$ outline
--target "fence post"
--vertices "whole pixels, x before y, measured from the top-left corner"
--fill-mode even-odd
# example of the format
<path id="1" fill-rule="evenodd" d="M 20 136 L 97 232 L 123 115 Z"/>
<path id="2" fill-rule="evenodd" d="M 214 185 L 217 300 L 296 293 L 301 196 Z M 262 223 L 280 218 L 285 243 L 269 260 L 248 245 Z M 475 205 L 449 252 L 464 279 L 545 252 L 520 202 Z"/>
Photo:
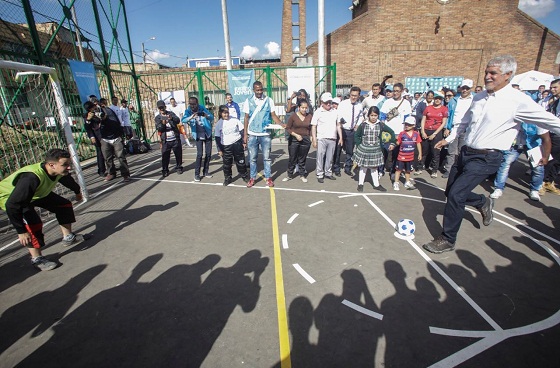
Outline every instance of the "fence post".
<path id="1" fill-rule="evenodd" d="M 32 42 L 34 47 L 37 61 L 39 65 L 45 65 L 44 56 L 37 31 L 32 9 L 29 0 L 22 0 L 22 3 L 24 10 L 30 33 L 32 38 Z"/>
<path id="2" fill-rule="evenodd" d="M 103 58 L 103 70 L 107 77 L 107 82 L 109 90 L 110 97 L 114 95 L 112 80 L 111 78 L 109 64 L 108 55 L 106 51 L 105 46 L 103 35 L 102 27 L 100 21 L 97 5 L 97 0 L 92 0 L 92 6 L 99 39 L 100 45 L 101 50 Z"/>
<path id="3" fill-rule="evenodd" d="M 333 63 L 332 67 L 331 65 L 331 93 L 334 95 L 336 95 L 336 63 Z"/>
<path id="4" fill-rule="evenodd" d="M 267 91 L 267 95 L 268 97 L 272 98 L 272 80 L 271 76 L 272 70 L 270 66 L 271 65 L 267 65 L 266 70 L 265 68 L 266 74 L 266 79 Z"/>
<path id="5" fill-rule="evenodd" d="M 203 81 L 203 77 L 204 73 L 202 72 L 201 68 L 197 68 L 196 72 L 195 72 L 197 80 L 198 93 L 199 103 L 200 104 L 204 106 L 204 94 Z"/>

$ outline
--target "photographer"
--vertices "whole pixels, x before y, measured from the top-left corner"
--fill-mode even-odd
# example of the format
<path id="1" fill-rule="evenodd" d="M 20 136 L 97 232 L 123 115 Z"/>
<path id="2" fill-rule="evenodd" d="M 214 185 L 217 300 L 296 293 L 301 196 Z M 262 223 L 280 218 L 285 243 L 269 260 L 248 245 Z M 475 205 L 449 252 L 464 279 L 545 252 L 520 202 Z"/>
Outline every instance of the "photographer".
<path id="1" fill-rule="evenodd" d="M 209 168 L 211 156 L 212 142 L 212 123 L 214 119 L 214 115 L 198 102 L 198 98 L 193 96 L 189 98 L 189 102 L 188 107 L 183 115 L 182 122 L 190 125 L 192 137 L 196 142 L 197 153 L 195 165 L 195 181 L 201 181 L 200 171 L 202 165 L 203 168 L 203 177 L 211 178 L 212 177 L 209 173 Z M 202 160 L 203 152 L 205 156 L 203 166 L 202 164 Z"/>
<path id="2" fill-rule="evenodd" d="M 98 169 L 98 175 L 102 177 L 106 177 L 106 166 L 101 147 L 101 134 L 100 130 L 102 109 L 97 104 L 97 98 L 92 95 L 89 101 L 84 104 L 86 112 L 83 116 L 86 124 L 86 132 L 91 142 L 94 146 L 96 150 L 97 163 Z"/>
<path id="3" fill-rule="evenodd" d="M 99 106 L 90 101 L 86 102 L 83 107 L 87 110 L 86 125 L 91 142 L 97 146 L 98 141 L 101 147 L 102 154 L 105 159 L 105 164 L 107 171 L 104 181 L 108 181 L 113 180 L 116 176 L 116 169 L 114 162 L 115 156 L 118 160 L 123 181 L 127 182 L 130 180 L 128 166 L 124 153 L 124 148 L 122 140 L 123 133 L 123 129 L 116 114 L 109 107 L 104 107 L 102 98 Z"/>
<path id="4" fill-rule="evenodd" d="M 162 163 L 162 176 L 165 177 L 169 175 L 169 166 L 171 151 L 173 151 L 176 161 L 176 165 L 175 169 L 178 175 L 183 174 L 182 159 L 182 147 L 180 137 L 180 132 L 179 127 L 181 123 L 179 117 L 173 112 L 166 109 L 165 101 L 159 99 L 157 106 L 159 114 L 155 118 L 155 122 L 156 130 L 160 133 L 161 141 Z"/>

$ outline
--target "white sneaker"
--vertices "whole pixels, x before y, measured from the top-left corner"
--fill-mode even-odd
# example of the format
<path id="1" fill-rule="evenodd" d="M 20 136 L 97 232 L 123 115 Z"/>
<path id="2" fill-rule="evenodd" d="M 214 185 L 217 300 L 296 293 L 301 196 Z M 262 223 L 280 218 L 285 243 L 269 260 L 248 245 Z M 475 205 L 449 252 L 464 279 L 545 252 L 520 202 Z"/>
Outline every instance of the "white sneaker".
<path id="1" fill-rule="evenodd" d="M 399 191 L 400 190 L 400 186 L 399 182 L 395 182 L 394 181 L 393 188 L 395 191 Z"/>
<path id="2" fill-rule="evenodd" d="M 491 195 L 490 193 L 490 198 L 496 199 L 501 197 L 503 194 L 503 190 L 499 189 L 495 189 L 493 193 Z M 538 195 L 538 192 L 537 193 Z"/>
<path id="3" fill-rule="evenodd" d="M 282 181 L 285 182 L 286 182 L 292 179 L 291 177 L 287 176 L 283 178 Z"/>
<path id="4" fill-rule="evenodd" d="M 412 184 L 412 182 L 410 181 L 406 181 L 404 185 L 404 189 L 405 188 L 409 190 L 413 190 L 417 188 Z"/>
<path id="5" fill-rule="evenodd" d="M 536 201 L 540 201 L 540 197 L 539 192 L 535 190 L 531 190 L 529 194 L 530 199 Z"/>
<path id="6" fill-rule="evenodd" d="M 301 176 L 301 178 L 302 182 L 307 183 L 308 181 L 307 177 L 303 176 Z"/>

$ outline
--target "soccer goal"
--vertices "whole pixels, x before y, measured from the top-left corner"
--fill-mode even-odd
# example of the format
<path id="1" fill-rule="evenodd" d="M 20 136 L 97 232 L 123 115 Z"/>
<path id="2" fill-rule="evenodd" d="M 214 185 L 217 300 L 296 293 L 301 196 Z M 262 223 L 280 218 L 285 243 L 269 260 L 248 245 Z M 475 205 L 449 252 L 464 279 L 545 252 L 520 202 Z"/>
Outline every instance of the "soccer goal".
<path id="1" fill-rule="evenodd" d="M 12 136 L 2 133 L 3 145 L 3 151 L 6 152 L 9 147 L 13 147 L 15 166 L 22 166 L 39 161 L 43 157 L 37 157 L 39 152 L 44 152 L 49 149 L 59 147 L 65 143 L 70 154 L 73 165 L 84 199 L 89 198 L 74 138 L 72 132 L 72 121 L 69 115 L 69 110 L 64 100 L 57 73 L 55 68 L 4 60 L 0 60 L 1 81 L 0 88 L 7 89 L 5 81 L 6 77 L 15 79 L 17 88 L 12 85 L 11 90 L 16 89 L 11 99 L 5 90 L 0 91 L 3 107 L 6 112 L 2 118 L 10 128 L 12 132 L 20 132 Z M 63 128 L 65 142 L 59 141 L 57 134 L 28 134 L 34 127 L 46 132 L 57 127 L 57 121 Z M 21 137 L 25 137 L 25 146 L 29 149 L 22 149 Z M 7 115 L 8 110 L 13 112 Z M 25 97 L 23 103 L 21 97 Z M 11 171 L 17 168 L 11 167 Z"/>

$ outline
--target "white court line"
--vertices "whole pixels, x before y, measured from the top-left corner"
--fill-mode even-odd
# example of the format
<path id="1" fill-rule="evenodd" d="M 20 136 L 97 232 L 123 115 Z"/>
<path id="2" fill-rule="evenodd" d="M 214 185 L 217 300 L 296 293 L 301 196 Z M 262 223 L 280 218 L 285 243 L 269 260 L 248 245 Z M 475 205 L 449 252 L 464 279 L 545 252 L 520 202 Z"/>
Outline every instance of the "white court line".
<path id="1" fill-rule="evenodd" d="M 292 224 L 293 222 L 299 215 L 298 213 L 294 213 L 287 222 L 288 224 Z"/>
<path id="2" fill-rule="evenodd" d="M 493 328 L 498 331 L 502 331 L 502 329 L 485 311 L 448 276 L 426 253 L 422 251 L 414 241 L 410 239 L 406 240 L 428 263 L 434 270 L 439 273 L 455 291 Z M 364 195 L 363 196 L 378 213 L 394 228 L 395 224 L 371 199 Z"/>
<path id="3" fill-rule="evenodd" d="M 283 249 L 287 249 L 289 248 L 288 243 L 288 241 L 287 234 L 282 234 L 282 243 Z"/>
<path id="4" fill-rule="evenodd" d="M 293 264 L 293 266 L 308 282 L 312 284 L 315 283 L 315 279 L 312 278 L 300 265 L 296 263 L 297 264 Z"/>
<path id="5" fill-rule="evenodd" d="M 372 311 L 368 309 L 351 302 L 345 299 L 341 303 L 361 313 L 377 319 L 382 320 L 383 319 L 383 315 Z"/>
<path id="6" fill-rule="evenodd" d="M 321 201 L 318 201 L 314 203 L 308 205 L 308 207 L 313 207 L 320 204 L 324 203 L 324 200 L 319 200 Z"/>

